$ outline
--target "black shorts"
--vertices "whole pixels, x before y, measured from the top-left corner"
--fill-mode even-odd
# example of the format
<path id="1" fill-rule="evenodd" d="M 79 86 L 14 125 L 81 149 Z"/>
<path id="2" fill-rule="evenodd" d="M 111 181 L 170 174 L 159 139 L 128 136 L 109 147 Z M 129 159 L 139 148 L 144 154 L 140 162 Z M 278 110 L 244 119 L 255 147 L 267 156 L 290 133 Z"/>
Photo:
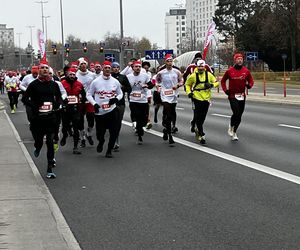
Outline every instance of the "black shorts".
<path id="1" fill-rule="evenodd" d="M 162 102 L 160 95 L 160 94 L 158 91 L 154 91 L 153 94 L 153 99 L 154 105 L 159 104 L 163 103 Z"/>

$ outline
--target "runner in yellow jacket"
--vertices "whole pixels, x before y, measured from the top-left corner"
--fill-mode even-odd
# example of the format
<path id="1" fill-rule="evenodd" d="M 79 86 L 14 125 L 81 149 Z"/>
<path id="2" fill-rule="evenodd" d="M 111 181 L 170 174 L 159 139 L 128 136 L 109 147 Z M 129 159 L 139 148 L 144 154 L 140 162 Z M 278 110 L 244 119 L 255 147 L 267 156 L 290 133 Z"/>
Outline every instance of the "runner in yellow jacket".
<path id="1" fill-rule="evenodd" d="M 197 138 L 201 144 L 205 144 L 206 142 L 205 134 L 203 130 L 203 126 L 208 110 L 210 104 L 211 94 L 211 88 L 220 86 L 213 74 L 205 70 L 205 61 L 200 59 L 197 63 L 197 67 L 194 72 L 194 73 L 189 76 L 185 84 L 186 92 L 189 98 L 191 98 L 194 104 L 195 113 L 195 117 L 197 129 L 195 131 Z"/>

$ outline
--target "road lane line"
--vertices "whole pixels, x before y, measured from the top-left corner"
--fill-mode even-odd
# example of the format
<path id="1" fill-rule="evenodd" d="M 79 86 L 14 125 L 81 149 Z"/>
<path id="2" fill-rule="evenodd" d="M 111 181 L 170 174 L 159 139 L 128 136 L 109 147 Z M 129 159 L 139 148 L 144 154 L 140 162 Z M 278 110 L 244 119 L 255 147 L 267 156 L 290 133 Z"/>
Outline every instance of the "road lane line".
<path id="1" fill-rule="evenodd" d="M 296 129 L 300 129 L 300 127 L 291 125 L 283 124 L 278 124 L 278 126 L 283 127 L 292 128 Z"/>
<path id="2" fill-rule="evenodd" d="M 210 115 L 215 116 L 228 118 L 232 117 L 228 115 L 216 114 L 218 113 L 214 113 Z"/>
<path id="3" fill-rule="evenodd" d="M 181 139 L 173 136 L 174 140 L 178 143 L 183 145 L 209 154 L 218 157 L 244 166 L 264 173 L 280 178 L 299 185 L 300 183 L 300 177 L 295 175 L 278 170 L 272 168 L 267 166 L 250 161 L 245 159 L 228 154 L 223 152 L 206 147 L 204 147 L 198 144 Z M 161 138 L 163 134 L 160 132 L 150 129 L 145 132 L 155 135 Z M 122 120 L 123 124 L 131 127 L 133 123 Z"/>
<path id="4" fill-rule="evenodd" d="M 176 107 L 176 110 L 184 110 L 184 108 L 178 107 Z"/>

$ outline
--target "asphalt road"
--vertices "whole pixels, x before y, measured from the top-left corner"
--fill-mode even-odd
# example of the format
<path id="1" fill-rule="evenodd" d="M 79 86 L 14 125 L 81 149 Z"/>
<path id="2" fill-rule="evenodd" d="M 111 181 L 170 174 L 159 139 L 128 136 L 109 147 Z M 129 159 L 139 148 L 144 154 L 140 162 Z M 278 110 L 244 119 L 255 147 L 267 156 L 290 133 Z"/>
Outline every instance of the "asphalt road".
<path id="1" fill-rule="evenodd" d="M 114 154 L 114 159 L 106 159 L 103 154 L 97 154 L 94 146 L 85 148 L 82 155 L 74 156 L 71 152 L 72 145 L 67 145 L 60 149 L 56 157 L 58 165 L 56 171 L 58 178 L 54 180 L 45 180 L 75 236 L 83 249 L 299 249 L 300 243 L 300 207 L 299 184 L 295 183 L 299 180 L 300 112 L 298 106 L 255 103 L 248 102 L 241 126 L 238 132 L 240 140 L 232 143 L 226 133 L 230 114 L 229 105 L 226 100 L 217 99 L 213 102 L 206 120 L 205 129 L 208 144 L 204 147 L 196 144 L 195 138 L 189 131 L 189 122 L 192 113 L 189 100 L 181 96 L 177 111 L 179 132 L 176 136 L 176 147 L 171 147 L 158 136 L 161 129 L 160 124 L 154 124 L 152 133 L 146 133 L 143 145 L 136 145 L 136 139 L 130 126 L 124 125 L 121 134 L 121 151 Z M 31 155 L 33 151 L 33 144 L 22 106 L 11 118 Z M 39 158 L 33 158 L 43 177 L 46 170 L 45 147 Z M 129 117 L 126 113 L 125 120 L 129 121 Z"/>

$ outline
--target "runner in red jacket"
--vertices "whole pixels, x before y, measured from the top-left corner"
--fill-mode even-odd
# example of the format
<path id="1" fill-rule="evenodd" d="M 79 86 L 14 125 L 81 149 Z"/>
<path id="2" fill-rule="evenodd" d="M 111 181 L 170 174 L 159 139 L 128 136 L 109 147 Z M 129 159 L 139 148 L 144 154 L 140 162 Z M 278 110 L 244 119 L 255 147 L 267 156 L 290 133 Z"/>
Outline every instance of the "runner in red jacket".
<path id="1" fill-rule="evenodd" d="M 236 133 L 239 126 L 241 122 L 241 118 L 244 111 L 246 98 L 245 89 L 250 89 L 253 87 L 254 81 L 252 76 L 250 72 L 243 64 L 243 55 L 239 53 L 234 55 L 234 66 L 229 68 L 225 73 L 221 81 L 221 85 L 223 90 L 228 97 L 233 114 L 232 113 L 231 120 L 229 125 L 228 132 L 229 136 L 231 136 L 232 140 L 239 140 Z M 228 86 L 226 84 L 226 80 L 230 80 Z"/>

